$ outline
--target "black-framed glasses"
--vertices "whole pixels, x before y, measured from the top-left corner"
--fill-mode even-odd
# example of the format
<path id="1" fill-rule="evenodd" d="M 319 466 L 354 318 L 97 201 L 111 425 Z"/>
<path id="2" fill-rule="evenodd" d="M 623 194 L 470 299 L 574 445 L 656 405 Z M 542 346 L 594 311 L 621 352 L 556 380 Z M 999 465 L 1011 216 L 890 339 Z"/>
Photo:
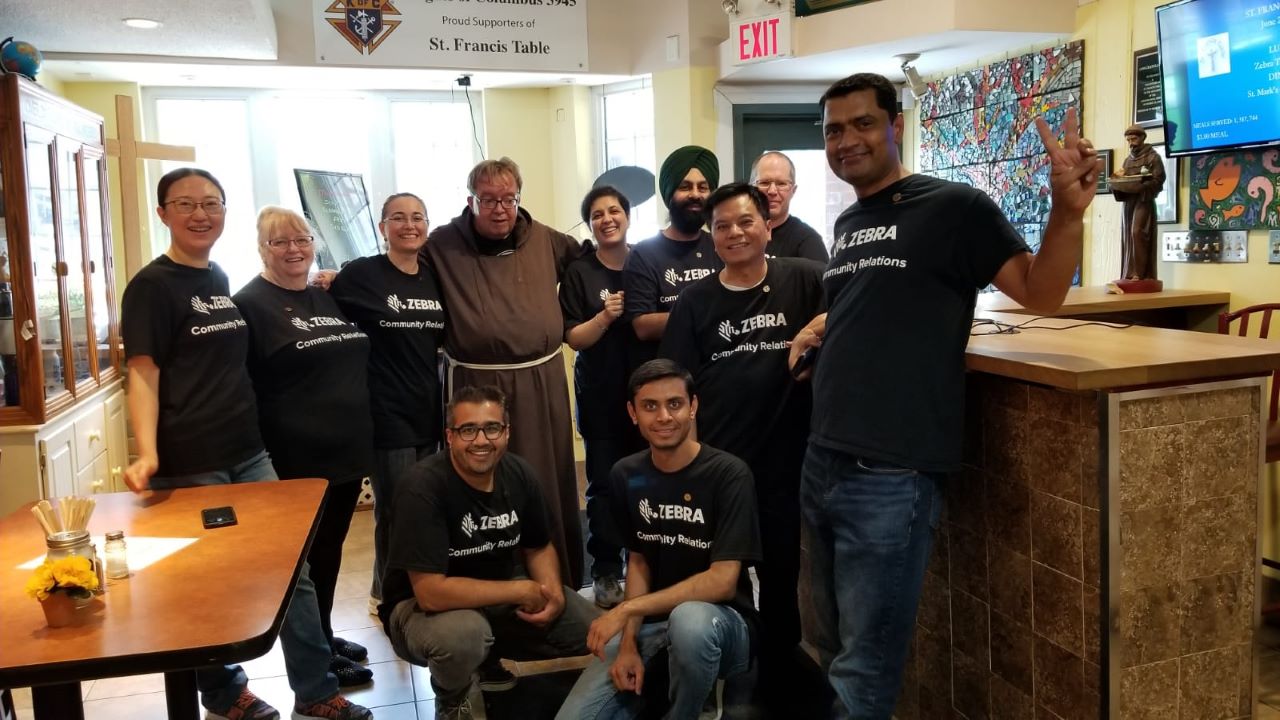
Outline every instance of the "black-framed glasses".
<path id="1" fill-rule="evenodd" d="M 171 206 L 174 211 L 180 215 L 190 215 L 194 213 L 197 208 L 203 209 L 207 215 L 222 215 L 225 211 L 225 205 L 223 201 L 218 199 L 206 199 L 200 202 L 196 202 L 188 198 L 167 201 L 165 204 Z"/>
<path id="2" fill-rule="evenodd" d="M 519 205 L 520 199 L 519 193 L 518 195 L 500 198 L 484 198 L 474 195 L 472 196 L 480 207 L 487 210 L 491 210 L 500 205 L 506 209 L 513 209 Z"/>
<path id="3" fill-rule="evenodd" d="M 510 426 L 508 423 L 490 422 L 482 425 L 470 424 L 449 428 L 452 432 L 456 434 L 463 440 L 469 442 L 475 440 L 481 431 L 488 440 L 495 440 L 501 436 Z"/>
<path id="4" fill-rule="evenodd" d="M 276 250 L 281 250 L 285 249 L 291 244 L 295 245 L 298 249 L 306 249 L 312 246 L 314 239 L 311 235 L 289 238 L 274 238 L 267 241 L 267 245 Z"/>

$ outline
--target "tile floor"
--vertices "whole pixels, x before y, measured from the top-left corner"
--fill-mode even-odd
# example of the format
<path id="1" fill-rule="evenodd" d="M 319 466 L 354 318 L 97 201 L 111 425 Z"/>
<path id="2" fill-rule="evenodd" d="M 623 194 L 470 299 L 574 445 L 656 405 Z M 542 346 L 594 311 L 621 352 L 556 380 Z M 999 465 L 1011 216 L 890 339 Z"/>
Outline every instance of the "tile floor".
<path id="1" fill-rule="evenodd" d="M 425 668 L 416 667 L 397 659 L 376 618 L 366 612 L 372 564 L 373 513 L 357 512 L 344 548 L 343 571 L 340 575 L 332 620 L 336 633 L 369 649 L 368 666 L 373 670 L 375 681 L 367 686 L 349 689 L 345 694 L 353 701 L 374 709 L 377 720 L 431 720 L 434 716 L 433 694 Z M 166 717 L 162 674 L 94 680 L 82 684 L 86 720 L 161 719 Z M 1280 720 L 1280 625 L 1263 624 L 1257 638 L 1260 647 L 1259 704 L 1253 717 L 1257 720 Z M 251 681 L 253 691 L 288 715 L 293 699 L 286 677 L 279 643 L 267 655 L 242 664 Z M 30 691 L 20 688 L 13 693 L 19 719 L 31 718 Z"/>

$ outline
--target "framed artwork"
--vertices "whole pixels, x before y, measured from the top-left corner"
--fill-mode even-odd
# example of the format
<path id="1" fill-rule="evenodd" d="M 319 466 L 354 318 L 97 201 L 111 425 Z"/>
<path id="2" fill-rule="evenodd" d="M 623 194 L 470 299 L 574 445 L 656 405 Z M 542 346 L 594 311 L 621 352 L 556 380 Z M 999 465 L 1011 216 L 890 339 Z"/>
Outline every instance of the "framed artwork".
<path id="1" fill-rule="evenodd" d="M 1099 194 L 1111 194 L 1111 189 L 1109 179 L 1113 172 L 1113 150 L 1109 149 L 1101 149 L 1097 151 L 1100 164 L 1096 193 Z"/>
<path id="2" fill-rule="evenodd" d="M 1163 122 L 1162 79 L 1158 50 L 1155 46 L 1135 51 L 1133 70 L 1133 122 L 1145 128 L 1160 126 Z"/>
<path id="3" fill-rule="evenodd" d="M 1161 224 L 1179 223 L 1180 207 L 1178 192 L 1180 176 L 1179 177 L 1180 158 L 1168 158 L 1165 144 L 1152 144 L 1153 149 L 1161 156 L 1163 162 L 1166 175 L 1163 191 L 1155 200 L 1156 206 L 1157 222 Z"/>

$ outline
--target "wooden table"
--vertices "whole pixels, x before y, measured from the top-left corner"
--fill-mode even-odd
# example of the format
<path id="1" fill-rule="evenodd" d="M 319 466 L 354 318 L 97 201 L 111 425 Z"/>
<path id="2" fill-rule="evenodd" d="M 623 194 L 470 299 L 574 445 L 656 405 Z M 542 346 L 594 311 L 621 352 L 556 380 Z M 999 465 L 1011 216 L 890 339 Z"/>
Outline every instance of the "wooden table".
<path id="1" fill-rule="evenodd" d="M 1072 287 L 1061 307 L 1048 316 L 1055 317 L 1067 317 L 1177 329 L 1191 329 L 1216 333 L 1216 319 L 1218 314 L 1228 309 L 1230 294 L 1226 292 L 1171 289 L 1156 293 L 1109 294 L 1104 287 Z M 1012 313 L 1026 315 L 1039 315 L 1024 308 L 1002 293 L 981 293 L 976 305 L 979 311 Z"/>
<path id="2" fill-rule="evenodd" d="M 126 539 L 144 537 L 197 538 L 193 543 L 122 580 L 108 581 L 108 591 L 83 610 L 79 626 L 48 629 L 38 603 L 25 595 L 24 587 L 32 571 L 16 567 L 45 554 L 44 535 L 26 506 L 0 520 L 0 687 L 31 687 L 36 718 L 82 719 L 81 680 L 164 672 L 169 718 L 196 719 L 199 715 L 194 668 L 242 661 L 266 654 L 274 642 L 316 526 L 326 486 L 324 480 L 310 479 L 201 487 L 158 492 L 146 500 L 130 493 L 96 494 L 97 508 L 88 526 L 92 535 L 123 529 Z M 235 507 L 239 525 L 206 530 L 202 525 L 200 509 L 227 505 Z"/>

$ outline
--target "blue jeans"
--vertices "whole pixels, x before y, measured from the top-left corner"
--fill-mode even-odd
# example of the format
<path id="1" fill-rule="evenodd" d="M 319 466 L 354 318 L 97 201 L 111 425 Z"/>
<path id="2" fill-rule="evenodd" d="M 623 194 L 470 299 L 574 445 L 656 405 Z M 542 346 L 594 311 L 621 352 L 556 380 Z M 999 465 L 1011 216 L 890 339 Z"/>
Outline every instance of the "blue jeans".
<path id="1" fill-rule="evenodd" d="M 374 509 L 375 526 L 374 561 L 373 575 L 370 595 L 376 599 L 382 601 L 382 578 L 386 571 L 392 504 L 401 479 L 418 462 L 434 453 L 436 444 L 427 446 L 396 448 L 375 448 L 375 467 L 370 479 L 375 498 Z"/>
<path id="2" fill-rule="evenodd" d="M 862 720 L 888 720 L 892 714 L 899 691 L 932 540 L 943 505 L 942 473 L 923 473 L 861 458 L 810 444 L 804 461 L 801 489 L 801 508 L 809 533 L 810 577 L 817 630 L 823 634 L 815 640 L 846 717 Z"/>
<path id="3" fill-rule="evenodd" d="M 691 601 L 680 604 L 671 612 L 667 621 L 643 624 L 637 634 L 638 651 L 647 668 L 656 654 L 666 647 L 669 657 L 669 709 L 665 717 L 674 720 L 692 720 L 697 718 L 717 678 L 726 678 L 746 671 L 750 663 L 750 643 L 747 625 L 739 613 L 726 605 Z M 605 720 L 638 718 L 643 710 L 643 696 L 618 691 L 608 673 L 619 651 L 621 637 L 616 637 L 606 645 L 604 662 L 593 661 L 578 679 L 556 716 L 556 720 Z"/>
<path id="4" fill-rule="evenodd" d="M 311 704 L 328 698 L 338 692 L 337 678 L 328 670 L 331 650 L 322 629 L 314 585 L 310 577 L 308 565 L 304 562 L 280 631 L 280 636 L 289 684 L 299 704 Z M 268 454 L 264 451 L 227 470 L 164 478 L 152 478 L 151 487 L 158 490 L 185 487 L 278 480 Z M 201 703 L 207 709 L 221 713 L 231 706 L 248 683 L 247 677 L 239 665 L 203 667 L 197 670 L 197 684 L 201 692 Z"/>

